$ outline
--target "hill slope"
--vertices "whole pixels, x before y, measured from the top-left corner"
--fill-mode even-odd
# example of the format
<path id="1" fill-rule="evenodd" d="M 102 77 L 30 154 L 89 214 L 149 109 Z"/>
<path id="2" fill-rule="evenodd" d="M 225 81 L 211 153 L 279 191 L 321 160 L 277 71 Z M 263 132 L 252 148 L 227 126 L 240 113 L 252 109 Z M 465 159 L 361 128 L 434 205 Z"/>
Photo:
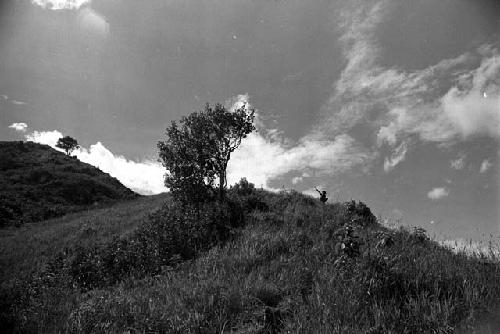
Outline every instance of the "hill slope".
<path id="1" fill-rule="evenodd" d="M 112 202 L 136 197 L 137 195 L 114 178 L 92 166 L 55 150 L 48 146 L 29 142 L 0 142 L 0 227 L 44 220 L 87 208 L 92 205 Z"/>
<path id="2" fill-rule="evenodd" d="M 177 207 L 168 201 L 160 209 L 161 198 L 144 198 L 131 202 L 160 208 L 151 215 L 144 215 L 121 229 L 117 217 L 129 207 L 121 204 L 92 214 L 102 223 L 92 225 L 97 241 L 67 238 L 66 226 L 84 236 L 85 219 L 79 212 L 69 225 L 53 222 L 51 234 L 43 234 L 44 229 L 23 229 L 23 235 L 4 236 L 11 245 L 30 240 L 42 249 L 32 253 L 34 263 L 39 259 L 43 264 L 28 274 L 12 258 L 30 247 L 22 245 L 3 261 L 14 273 L 6 273 L 1 296 L 0 318 L 5 324 L 4 329 L 26 332 L 119 333 L 130 332 L 193 333 L 472 333 L 472 327 L 483 329 L 473 333 L 498 333 L 500 326 L 496 304 L 500 305 L 500 263 L 485 257 L 469 257 L 464 254 L 456 254 L 430 240 L 422 230 L 389 230 L 379 225 L 365 204 L 352 202 L 324 205 L 309 197 L 296 193 L 273 194 L 252 189 L 241 192 L 232 189 L 232 205 L 226 206 L 214 203 L 203 206 L 198 213 Z M 56 239 L 66 239 L 57 247 L 48 249 L 46 245 Z M 115 221 L 109 230 L 106 221 Z"/>
<path id="3" fill-rule="evenodd" d="M 42 222 L 32 223 L 27 223 L 19 227 L 8 227 L 0 230 L 0 282 L 6 283 L 17 277 L 28 277 L 42 268 L 62 250 L 69 248 L 82 247 L 90 248 L 105 244 L 114 238 L 125 235 L 139 226 L 147 219 L 149 214 L 160 208 L 169 197 L 168 193 L 152 196 L 142 196 L 132 200 L 116 203 L 108 207 L 71 213 L 62 217 L 50 219 Z"/>

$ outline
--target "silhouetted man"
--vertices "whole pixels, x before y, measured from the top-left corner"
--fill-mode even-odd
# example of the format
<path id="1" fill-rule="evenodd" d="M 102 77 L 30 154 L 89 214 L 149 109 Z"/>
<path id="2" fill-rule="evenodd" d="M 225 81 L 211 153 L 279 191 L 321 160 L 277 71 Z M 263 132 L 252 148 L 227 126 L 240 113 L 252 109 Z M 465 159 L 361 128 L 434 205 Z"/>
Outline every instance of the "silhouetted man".
<path id="1" fill-rule="evenodd" d="M 322 203 L 326 203 L 328 199 L 326 195 L 327 194 L 326 191 L 320 191 L 316 188 L 315 187 L 316 191 L 320 194 L 320 200 Z"/>

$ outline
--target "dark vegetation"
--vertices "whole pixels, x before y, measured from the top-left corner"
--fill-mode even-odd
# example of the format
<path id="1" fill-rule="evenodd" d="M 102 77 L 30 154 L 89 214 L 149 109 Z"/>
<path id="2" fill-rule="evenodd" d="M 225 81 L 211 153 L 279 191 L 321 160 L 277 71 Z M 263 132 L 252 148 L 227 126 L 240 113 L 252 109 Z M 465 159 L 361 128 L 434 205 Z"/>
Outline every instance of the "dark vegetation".
<path id="1" fill-rule="evenodd" d="M 169 199 L 165 205 L 144 218 L 125 233 L 117 231 L 105 237 L 67 244 L 44 252 L 44 265 L 31 272 L 20 270 L 3 284 L 2 309 L 3 332 L 140 333 L 144 332 L 173 333 L 451 333 L 477 326 L 479 321 L 495 315 L 493 306 L 498 304 L 500 296 L 500 264 L 485 257 L 475 258 L 453 253 L 428 239 L 423 230 L 389 230 L 379 225 L 368 207 L 360 202 L 337 203 L 324 205 L 315 199 L 292 191 L 276 194 L 256 189 L 245 180 L 228 190 L 228 202 L 203 204 L 199 207 L 183 206 Z M 104 217 L 103 224 L 94 226 L 94 235 L 99 236 L 106 227 Z M 138 201 L 132 201 L 121 210 L 131 210 Z M 101 212 L 100 217 L 110 216 L 112 207 Z M 34 241 L 41 246 L 47 243 L 43 236 Z M 60 222 L 60 231 L 64 230 L 65 222 Z M 2 242 L 9 243 L 9 235 Z"/>
<path id="2" fill-rule="evenodd" d="M 72 153 L 72 152 L 80 147 L 76 139 L 73 138 L 69 136 L 65 136 L 63 137 L 58 139 L 56 146 L 57 147 L 64 150 L 68 156 Z"/>
<path id="3" fill-rule="evenodd" d="M 100 204 L 108 204 L 117 201 L 136 197 L 137 195 L 127 188 L 114 178 L 94 167 L 80 161 L 74 157 L 70 157 L 47 146 L 29 142 L 0 142 L 0 227 L 44 220 L 87 208 Z"/>

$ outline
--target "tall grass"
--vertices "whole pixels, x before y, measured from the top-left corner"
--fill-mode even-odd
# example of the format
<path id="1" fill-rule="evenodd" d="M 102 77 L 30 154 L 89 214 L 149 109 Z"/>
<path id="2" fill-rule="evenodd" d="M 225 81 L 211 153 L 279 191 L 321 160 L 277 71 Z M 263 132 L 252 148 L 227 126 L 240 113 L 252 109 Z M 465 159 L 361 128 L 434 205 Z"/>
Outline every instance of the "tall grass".
<path id="1" fill-rule="evenodd" d="M 143 197 L 113 205 L 107 208 L 91 210 L 69 214 L 63 217 L 35 223 L 24 224 L 20 227 L 12 227 L 0 229 L 0 329 L 9 328 L 12 321 L 11 316 L 19 311 L 11 304 L 19 302 L 20 296 L 26 293 L 29 286 L 35 284 L 29 280 L 46 269 L 49 263 L 57 260 L 58 255 L 67 250 L 79 248 L 88 248 L 109 243 L 113 238 L 128 234 L 143 223 L 149 214 L 157 210 L 170 197 L 167 195 L 156 195 L 158 196 Z M 48 302 L 47 308 L 52 308 L 52 313 L 56 312 L 55 308 L 63 306 Z M 54 293 L 58 293 L 58 285 L 52 282 Z M 65 289 L 61 289 L 62 293 L 62 300 L 64 300 Z M 60 284 L 67 284 L 61 280 Z"/>
<path id="2" fill-rule="evenodd" d="M 435 333 L 471 332 L 479 328 L 485 333 L 497 333 L 500 328 L 495 320 L 500 302 L 500 265 L 497 259 L 455 253 L 428 238 L 423 230 L 388 230 L 377 223 L 368 208 L 357 202 L 327 205 L 295 192 L 276 194 L 254 190 L 243 195 L 235 191 L 230 195 L 245 209 L 246 225 L 232 231 L 232 236 L 223 243 L 216 242 L 213 247 L 200 250 L 195 255 L 157 272 L 137 277 L 125 275 L 111 284 L 83 290 L 65 270 L 54 270 L 51 276 L 37 277 L 43 283 L 31 282 L 32 293 L 18 304 L 16 330 L 27 332 L 117 333 Z"/>

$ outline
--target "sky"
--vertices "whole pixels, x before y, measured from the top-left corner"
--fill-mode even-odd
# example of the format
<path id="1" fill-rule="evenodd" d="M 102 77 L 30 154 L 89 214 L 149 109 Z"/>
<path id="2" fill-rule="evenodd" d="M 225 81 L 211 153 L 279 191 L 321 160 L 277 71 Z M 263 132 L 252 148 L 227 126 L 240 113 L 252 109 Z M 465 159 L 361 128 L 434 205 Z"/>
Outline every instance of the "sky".
<path id="1" fill-rule="evenodd" d="M 54 146 L 60 136 L 69 135 L 77 139 L 83 148 L 73 153 L 81 160 L 101 168 L 135 191 L 145 194 L 162 193 L 164 169 L 158 161 L 157 144 L 170 122 L 203 108 L 205 103 L 222 103 L 231 109 L 245 104 L 256 110 L 257 131 L 248 136 L 234 153 L 228 167 L 230 185 L 242 177 L 269 190 L 292 189 L 316 196 L 314 186 L 326 190 L 331 201 L 362 200 L 385 222 L 421 226 L 441 238 L 482 240 L 500 236 L 500 166 L 500 2 L 495 0 L 373 0 L 369 1 L 231 0 L 3 0 L 0 5 L 0 140 L 29 140 Z"/>

